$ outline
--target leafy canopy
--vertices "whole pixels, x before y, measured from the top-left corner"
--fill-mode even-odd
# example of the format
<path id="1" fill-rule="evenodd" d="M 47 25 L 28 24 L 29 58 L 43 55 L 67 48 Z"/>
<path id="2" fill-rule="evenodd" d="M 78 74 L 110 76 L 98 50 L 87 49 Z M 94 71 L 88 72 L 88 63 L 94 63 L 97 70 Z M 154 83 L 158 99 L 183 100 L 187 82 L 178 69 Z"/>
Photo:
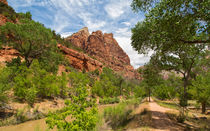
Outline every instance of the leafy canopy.
<path id="1" fill-rule="evenodd" d="M 208 0 L 167 0 L 154 1 L 152 0 L 133 0 L 132 5 L 131 5 L 134 11 L 144 11 L 146 17 L 144 21 L 138 23 L 132 30 L 133 35 L 132 36 L 132 46 L 136 49 L 141 53 L 144 53 L 148 51 L 148 49 L 162 51 L 168 50 L 179 47 L 180 44 L 196 44 L 200 43 L 205 44 L 203 43 L 209 44 L 209 22 L 210 24 L 209 12 L 210 6 L 209 8 L 210 1 Z"/>
<path id="2" fill-rule="evenodd" d="M 91 105 L 89 100 L 88 99 L 88 92 L 87 87 L 88 89 L 89 80 L 87 77 L 87 75 L 80 72 L 71 72 L 69 75 L 69 81 L 72 87 L 73 87 L 70 95 L 71 99 L 72 100 L 66 100 L 65 105 L 66 103 L 66 107 L 63 108 L 61 112 L 57 113 L 51 113 L 47 119 L 46 122 L 52 130 L 53 129 L 55 125 L 59 130 L 72 131 L 80 131 L 82 130 L 89 131 L 93 130 L 96 125 L 97 119 L 97 110 L 95 102 L 94 101 Z M 89 109 L 86 108 L 90 107 L 89 108 Z M 69 118 L 69 119 L 66 118 L 70 117 Z"/>
<path id="3" fill-rule="evenodd" d="M 9 23 L 9 22 L 5 24 L 6 25 L 0 27 L 0 36 L 1 40 L 0 41 L 5 44 L 3 45 L 11 46 L 15 49 L 24 57 L 27 67 L 29 67 L 34 59 L 37 59 L 45 64 L 49 64 L 47 68 L 48 70 L 55 70 L 56 65 L 61 61 L 61 56 L 60 56 L 57 48 L 56 41 L 53 41 L 53 35 L 50 29 L 45 28 L 42 24 L 39 23 L 32 20 L 26 19 L 22 19 L 21 21 L 20 19 L 20 24 Z M 50 66 L 52 68 L 48 69 Z"/>

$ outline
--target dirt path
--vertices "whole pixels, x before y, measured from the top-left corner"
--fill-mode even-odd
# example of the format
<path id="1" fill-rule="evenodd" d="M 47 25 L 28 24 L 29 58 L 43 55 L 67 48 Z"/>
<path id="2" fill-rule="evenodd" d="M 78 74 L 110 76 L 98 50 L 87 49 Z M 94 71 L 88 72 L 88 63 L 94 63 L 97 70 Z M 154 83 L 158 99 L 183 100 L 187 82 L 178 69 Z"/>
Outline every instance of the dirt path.
<path id="1" fill-rule="evenodd" d="M 173 111 L 173 110 L 168 108 L 162 107 L 156 103 L 152 98 L 150 103 L 149 101 L 148 107 L 149 105 L 149 110 L 151 113 L 152 118 L 151 119 L 151 127 L 155 129 L 152 130 L 169 131 L 179 131 L 184 130 L 183 127 L 182 127 L 173 121 L 169 119 L 169 118 L 166 114 L 167 111 Z"/>
<path id="2" fill-rule="evenodd" d="M 134 112 L 134 117 L 128 125 L 127 125 L 125 130 L 130 131 L 182 131 L 184 130 L 182 126 L 171 120 L 169 118 L 166 113 L 168 111 L 173 111 L 175 110 L 159 106 L 152 98 L 151 101 L 152 102 L 147 102 L 140 105 L 139 106 Z M 145 113 L 146 114 L 142 113 L 146 108 L 147 112 Z"/>

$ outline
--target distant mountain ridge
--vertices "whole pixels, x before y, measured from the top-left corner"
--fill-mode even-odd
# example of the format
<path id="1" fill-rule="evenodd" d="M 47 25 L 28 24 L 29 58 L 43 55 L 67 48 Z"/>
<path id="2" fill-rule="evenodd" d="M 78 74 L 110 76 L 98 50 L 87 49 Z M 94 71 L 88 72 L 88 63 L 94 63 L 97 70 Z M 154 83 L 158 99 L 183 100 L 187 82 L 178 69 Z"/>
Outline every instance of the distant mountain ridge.
<path id="1" fill-rule="evenodd" d="M 84 50 L 84 52 L 96 59 L 98 61 L 102 63 L 103 63 L 103 65 L 108 67 L 119 73 L 125 77 L 130 78 L 138 78 L 138 74 L 131 65 L 130 63 L 130 59 L 128 56 L 119 45 L 115 39 L 114 38 L 112 33 L 101 33 L 103 32 L 99 30 L 90 34 L 88 30 L 88 27 L 85 27 L 83 28 L 77 32 L 66 38 L 66 41 L 68 41 L 72 43 L 74 45 Z"/>

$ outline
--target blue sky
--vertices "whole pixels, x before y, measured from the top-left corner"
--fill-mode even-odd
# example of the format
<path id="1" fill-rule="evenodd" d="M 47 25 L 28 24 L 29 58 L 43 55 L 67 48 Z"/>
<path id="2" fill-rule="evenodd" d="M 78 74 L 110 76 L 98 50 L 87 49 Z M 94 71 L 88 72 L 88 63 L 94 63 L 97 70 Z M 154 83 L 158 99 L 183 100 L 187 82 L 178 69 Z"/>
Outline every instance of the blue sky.
<path id="1" fill-rule="evenodd" d="M 53 29 L 64 37 L 68 36 L 75 32 L 84 27 L 88 27 L 90 33 L 97 30 L 101 30 L 105 33 L 113 33 L 115 38 L 123 49 L 129 56 L 132 65 L 136 68 L 142 65 L 149 60 L 148 56 L 141 55 L 134 51 L 130 45 L 131 29 L 138 21 L 142 21 L 144 18 L 144 13 L 134 13 L 131 9 L 130 5 L 132 0 L 8 0 L 9 5 L 13 7 L 17 12 L 24 12 L 30 11 L 32 15 L 33 20 L 38 21 L 42 23 L 47 27 Z"/>

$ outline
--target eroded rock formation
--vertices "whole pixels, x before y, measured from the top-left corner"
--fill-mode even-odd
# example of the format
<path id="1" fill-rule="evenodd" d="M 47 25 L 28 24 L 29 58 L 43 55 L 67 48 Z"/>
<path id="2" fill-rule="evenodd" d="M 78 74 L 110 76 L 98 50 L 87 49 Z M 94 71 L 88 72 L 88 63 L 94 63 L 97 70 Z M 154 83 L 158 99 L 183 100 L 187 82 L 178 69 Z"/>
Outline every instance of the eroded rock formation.
<path id="1" fill-rule="evenodd" d="M 9 47 L 3 47 L 0 51 L 0 65 L 5 65 L 6 62 L 8 62 L 12 61 L 12 59 L 16 58 L 21 55 L 19 54 L 20 53 L 16 50 Z"/>
<path id="2" fill-rule="evenodd" d="M 103 68 L 103 64 L 100 62 L 81 52 L 76 51 L 72 49 L 66 47 L 59 44 L 58 43 L 58 48 L 64 53 L 66 57 L 69 61 L 71 65 L 75 68 L 80 69 L 78 70 L 93 71 L 97 69 L 100 70 Z"/>
<path id="3" fill-rule="evenodd" d="M 91 33 L 90 35 L 87 26 L 76 33 L 66 38 L 66 40 L 70 42 L 76 46 L 83 49 L 86 53 L 95 58 L 106 66 L 110 67 L 110 68 L 128 78 L 134 78 L 138 77 L 137 73 L 130 64 L 130 60 L 128 56 L 122 49 L 114 38 L 112 33 L 104 33 L 103 35 L 102 31 L 98 31 Z"/>

